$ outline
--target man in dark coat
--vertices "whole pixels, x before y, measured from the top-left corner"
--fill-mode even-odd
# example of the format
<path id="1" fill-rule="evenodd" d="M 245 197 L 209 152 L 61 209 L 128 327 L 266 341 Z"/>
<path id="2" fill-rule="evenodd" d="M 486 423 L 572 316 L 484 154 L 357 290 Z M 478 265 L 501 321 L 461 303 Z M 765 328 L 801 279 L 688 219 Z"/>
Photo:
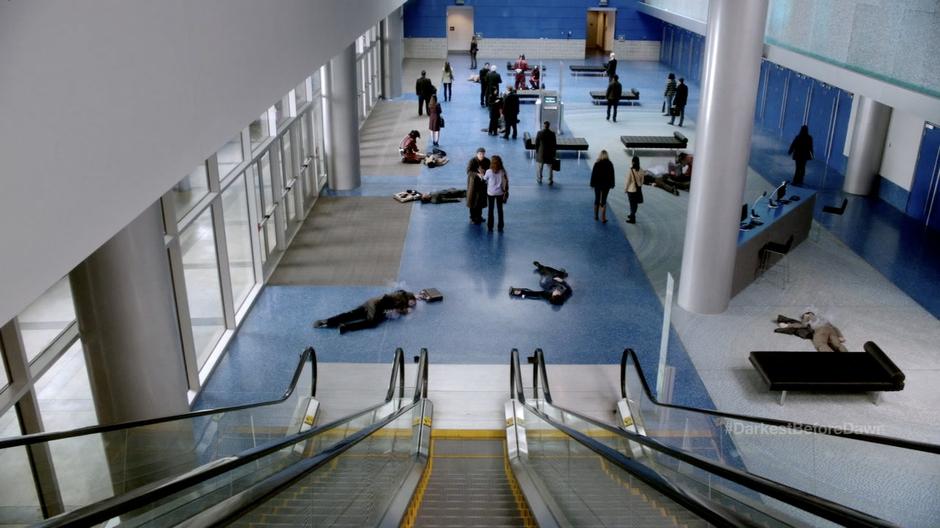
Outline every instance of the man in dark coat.
<path id="1" fill-rule="evenodd" d="M 488 87 L 487 79 L 490 69 L 490 65 L 488 62 L 484 64 L 483 68 L 479 70 L 479 74 L 478 78 L 480 85 L 481 92 L 480 93 L 480 106 L 485 108 L 486 104 L 486 98 L 489 92 Z"/>
<path id="2" fill-rule="evenodd" d="M 490 93 L 487 100 L 487 104 L 489 109 L 489 117 L 488 134 L 494 136 L 498 135 L 499 127 L 499 119 L 501 115 L 503 107 L 503 99 L 496 86 L 490 86 Z"/>
<path id="3" fill-rule="evenodd" d="M 680 78 L 679 83 L 676 88 L 676 93 L 673 100 L 673 107 L 671 119 L 669 123 L 670 125 L 674 124 L 676 116 L 680 117 L 678 126 L 682 128 L 684 121 L 684 113 L 688 98 L 688 87 L 684 82 L 684 78 Z"/>
<path id="4" fill-rule="evenodd" d="M 470 222 L 474 224 L 481 224 L 483 221 L 482 211 L 487 205 L 487 199 L 486 184 L 483 179 L 483 176 L 490 166 L 490 160 L 485 155 L 485 149 L 481 147 L 477 149 L 476 155 L 470 161 L 467 166 L 467 185 L 466 204 L 470 211 Z"/>
<path id="5" fill-rule="evenodd" d="M 517 131 L 518 117 L 520 110 L 520 101 L 515 89 L 510 89 L 503 101 L 503 114 L 505 122 L 505 131 L 503 137 L 505 139 L 509 139 L 510 127 L 512 131 L 512 138 L 517 139 Z"/>
<path id="6" fill-rule="evenodd" d="M 814 158 L 813 147 L 813 138 L 808 132 L 808 125 L 803 125 L 799 133 L 794 139 L 789 148 L 788 152 L 792 157 L 796 164 L 794 177 L 792 181 L 793 185 L 802 186 L 805 174 L 805 170 L 807 161 Z"/>
<path id="7" fill-rule="evenodd" d="M 314 321 L 313 326 L 317 328 L 338 328 L 341 334 L 352 331 L 375 327 L 387 318 L 386 312 L 396 311 L 401 314 L 406 314 L 415 304 L 416 298 L 413 293 L 402 290 L 397 291 L 367 300 L 366 302 L 354 309 L 326 319 Z"/>
<path id="8" fill-rule="evenodd" d="M 530 298 L 547 300 L 553 305 L 561 305 L 572 295 L 572 289 L 566 280 L 568 273 L 563 269 L 556 269 L 552 267 L 543 265 L 536 261 L 533 263 L 541 277 L 540 282 L 541 290 L 534 290 L 526 288 L 518 288 L 510 286 L 509 293 L 512 297 Z"/>
<path id="9" fill-rule="evenodd" d="M 610 53 L 609 60 L 605 66 L 606 68 L 606 74 L 610 82 L 616 76 L 617 66 L 618 61 L 617 60 L 614 53 Z"/>
<path id="10" fill-rule="evenodd" d="M 426 71 L 422 70 L 420 78 L 416 80 L 415 91 L 418 97 L 418 104 L 419 116 L 422 116 L 426 107 L 429 114 L 431 109 L 427 106 L 434 91 L 434 88 L 430 80 L 426 76 Z"/>
<path id="11" fill-rule="evenodd" d="M 617 122 L 617 112 L 620 99 L 622 95 L 622 86 L 619 80 L 619 76 L 614 75 L 609 84 L 606 92 L 607 114 L 606 120 L 611 120 L 611 108 L 613 108 L 613 121 Z"/>
<path id="12" fill-rule="evenodd" d="M 498 92 L 500 89 L 502 83 L 502 79 L 497 67 L 495 64 L 490 66 L 490 71 L 487 75 L 487 79 L 488 89 L 491 93 L 494 89 Z"/>
<path id="13" fill-rule="evenodd" d="M 537 183 L 542 183 L 544 165 L 548 164 L 550 168 L 548 185 L 553 185 L 553 178 L 554 172 L 553 163 L 555 159 L 557 148 L 557 140 L 556 135 L 550 128 L 551 124 L 548 120 L 543 123 L 543 129 L 538 132 L 535 139 L 535 157 L 537 164 Z"/>

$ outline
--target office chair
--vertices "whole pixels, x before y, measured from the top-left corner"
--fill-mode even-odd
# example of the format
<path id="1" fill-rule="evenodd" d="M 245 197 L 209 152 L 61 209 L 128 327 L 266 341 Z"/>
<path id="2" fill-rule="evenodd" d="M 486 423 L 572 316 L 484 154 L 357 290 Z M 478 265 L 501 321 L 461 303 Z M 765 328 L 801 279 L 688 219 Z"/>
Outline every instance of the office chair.
<path id="1" fill-rule="evenodd" d="M 789 272 L 789 261 L 785 259 L 786 256 L 792 248 L 794 240 L 794 235 L 790 235 L 786 242 L 783 244 L 771 241 L 766 243 L 759 251 L 759 266 L 757 272 L 759 276 L 768 270 L 771 266 L 771 257 L 774 255 L 780 255 L 778 261 L 783 263 L 784 267 L 784 288 L 788 284 Z"/>

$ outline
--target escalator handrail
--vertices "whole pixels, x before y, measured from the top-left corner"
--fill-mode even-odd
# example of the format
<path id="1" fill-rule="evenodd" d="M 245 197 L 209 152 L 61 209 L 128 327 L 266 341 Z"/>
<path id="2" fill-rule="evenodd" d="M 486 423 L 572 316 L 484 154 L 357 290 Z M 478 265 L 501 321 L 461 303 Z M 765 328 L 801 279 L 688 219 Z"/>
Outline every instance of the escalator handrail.
<path id="1" fill-rule="evenodd" d="M 312 380 L 310 397 L 315 397 L 316 393 L 318 373 L 316 352 L 313 347 L 308 347 L 301 355 L 288 387 L 281 397 L 274 400 L 207 409 L 156 418 L 123 422 L 112 424 L 91 426 L 62 431 L 38 433 L 5 439 L 0 439 L 0 450 L 14 447 L 31 445 L 74 437 L 103 433 L 124 429 L 199 417 L 273 405 L 286 401 L 293 393 L 300 378 L 305 362 L 309 360 L 312 364 Z"/>
<path id="2" fill-rule="evenodd" d="M 510 365 L 510 394 L 511 398 L 524 404 L 526 400 L 523 387 L 519 362 L 518 354 L 518 349 L 514 348 L 511 350 Z"/>
<path id="3" fill-rule="evenodd" d="M 398 383 L 398 398 L 404 398 L 404 379 L 405 375 L 404 368 L 404 353 L 402 348 L 398 347 L 395 351 L 388 389 L 384 400 L 389 401 L 395 396 L 396 378 Z"/>
<path id="4" fill-rule="evenodd" d="M 427 348 L 421 348 L 418 360 L 418 367 L 416 375 L 415 389 L 413 398 L 413 402 L 417 402 L 422 399 L 426 399 L 428 390 L 428 353 Z"/>
<path id="5" fill-rule="evenodd" d="M 542 384 L 542 391 L 544 400 L 549 404 L 553 403 L 548 379 L 546 369 L 543 350 L 540 348 L 535 349 L 535 362 L 536 360 L 535 368 L 537 368 Z"/>
<path id="6" fill-rule="evenodd" d="M 822 426 L 777 419 L 738 414 L 675 404 L 661 403 L 653 395 L 636 354 L 632 348 L 626 348 L 622 354 L 620 370 L 621 386 L 621 398 L 626 398 L 626 376 L 628 359 L 632 359 L 637 375 L 640 380 L 645 397 L 656 406 L 693 412 L 718 417 L 758 423 L 780 427 L 873 443 L 935 454 L 940 454 L 940 445 L 892 437 L 855 432 L 836 427 Z"/>
<path id="7" fill-rule="evenodd" d="M 109 498 L 87 506 L 58 515 L 35 525 L 39 527 L 48 528 L 64 526 L 93 526 L 187 489 L 281 450 L 286 449 L 373 411 L 389 403 L 384 401 L 376 405 L 326 424 L 294 434 L 276 442 L 246 450 L 238 454 L 217 460 L 185 474 L 137 488 L 122 495 Z M 314 470 L 338 456 L 375 432 L 382 429 L 423 402 L 419 400 L 411 402 L 383 419 L 350 435 L 315 456 L 319 462 L 304 473 Z"/>
<path id="8" fill-rule="evenodd" d="M 717 476 L 748 488 L 828 520 L 845 525 L 876 527 L 891 527 L 896 526 L 887 521 L 775 481 L 730 467 L 669 446 L 647 436 L 606 424 L 581 414 L 547 402 L 553 407 L 595 427 L 643 445 L 653 450 L 706 471 Z M 554 426 L 563 425 L 548 417 L 543 412 L 537 411 L 540 416 Z M 544 375 L 545 371 L 542 367 L 543 383 L 545 383 Z"/>

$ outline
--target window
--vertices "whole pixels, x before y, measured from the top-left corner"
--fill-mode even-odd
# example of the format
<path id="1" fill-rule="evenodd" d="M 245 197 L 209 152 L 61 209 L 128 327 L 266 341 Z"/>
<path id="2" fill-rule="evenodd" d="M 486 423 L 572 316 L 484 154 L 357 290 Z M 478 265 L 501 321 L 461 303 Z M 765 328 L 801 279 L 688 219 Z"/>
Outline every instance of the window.
<path id="1" fill-rule="evenodd" d="M 219 171 L 219 176 L 221 180 L 233 171 L 244 159 L 241 141 L 241 135 L 240 133 L 229 141 L 218 151 L 217 156 Z"/>
<path id="2" fill-rule="evenodd" d="M 61 279 L 28 307 L 17 317 L 28 361 L 32 361 L 44 350 L 67 328 L 75 321 L 76 317 L 68 277 Z"/>
<path id="3" fill-rule="evenodd" d="M 307 92 L 308 88 L 309 77 L 303 81 L 295 88 L 294 92 L 296 108 L 300 108 L 309 101 Z"/>
<path id="4" fill-rule="evenodd" d="M 229 265 L 235 310 L 239 309 L 255 283 L 254 269 L 253 265 L 248 202 L 245 173 L 241 173 L 229 187 L 224 190 L 222 196 L 227 248 L 229 260 Z"/>
<path id="5" fill-rule="evenodd" d="M 211 207 L 205 209 L 194 222 L 181 233 L 180 239 L 186 291 L 196 352 L 198 368 L 204 364 L 225 328 L 216 250 L 211 211 Z"/>
<path id="6" fill-rule="evenodd" d="M 180 181 L 177 185 L 173 187 L 173 197 L 175 208 L 177 222 L 181 219 L 194 208 L 197 203 L 209 193 L 208 180 L 208 176 L 205 163 L 203 163 L 187 176 Z"/>
<path id="7" fill-rule="evenodd" d="M 9 383 L 9 380 L 6 367 L 5 366 L 5 360 L 4 352 L 2 347 L 0 347 L 0 390 L 4 389 Z M 0 437 L 2 437 L 2 424 L 0 424 Z"/>
<path id="8" fill-rule="evenodd" d="M 251 149 L 254 151 L 270 137 L 273 132 L 271 128 L 268 116 L 268 112 L 265 112 L 256 120 L 249 125 L 249 132 Z"/>
<path id="9" fill-rule="evenodd" d="M 4 485 L 0 485 L 0 511 L 8 512 L 11 516 L 17 515 L 16 520 L 17 524 L 28 524 L 37 523 L 42 521 L 38 499 L 33 482 L 32 472 L 30 468 L 30 461 L 25 447 L 20 446 L 7 449 L 0 451 L 0 466 L 3 472 Z M 15 408 L 12 407 L 0 416 L 0 438 L 16 437 L 22 434 L 19 425 Z M 5 518 L 5 523 L 12 521 Z"/>
<path id="10" fill-rule="evenodd" d="M 67 430 L 98 424 L 81 340 L 77 340 L 36 382 L 35 389 L 45 431 L 56 431 Z"/>

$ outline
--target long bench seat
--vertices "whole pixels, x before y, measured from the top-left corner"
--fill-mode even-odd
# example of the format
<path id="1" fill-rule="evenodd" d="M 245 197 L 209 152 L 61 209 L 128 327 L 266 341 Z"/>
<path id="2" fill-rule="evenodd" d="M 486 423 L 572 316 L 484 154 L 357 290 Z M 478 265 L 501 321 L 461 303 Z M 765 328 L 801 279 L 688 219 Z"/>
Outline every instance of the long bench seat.
<path id="1" fill-rule="evenodd" d="M 623 92 L 620 98 L 620 102 L 626 102 L 632 104 L 639 104 L 640 93 L 635 88 L 631 88 L 628 92 Z M 593 104 L 597 105 L 606 104 L 606 91 L 590 91 L 590 94 Z"/>
<path id="2" fill-rule="evenodd" d="M 640 149 L 671 149 L 675 150 L 687 148 L 688 140 L 682 133 L 674 132 L 672 136 L 621 136 L 621 141 L 624 147 L 633 151 Z"/>
<path id="3" fill-rule="evenodd" d="M 904 387 L 905 375 L 874 342 L 864 343 L 863 352 L 823 352 L 755 351 L 750 353 L 749 359 L 771 391 L 781 391 L 780 404 L 784 402 L 787 391 L 802 391 L 839 393 L 899 391 Z M 877 405 L 878 396 L 874 400 Z"/>
<path id="4" fill-rule="evenodd" d="M 592 75 L 602 75 L 606 73 L 606 67 L 602 65 L 588 65 L 580 64 L 582 65 L 573 64 L 568 66 L 573 75 L 583 74 Z"/>
<path id="5" fill-rule="evenodd" d="M 586 139 L 581 137 L 556 137 L 557 151 L 577 151 L 580 159 L 580 152 L 589 150 L 589 145 Z M 524 132 L 523 136 L 524 146 L 527 151 L 534 151 L 535 147 L 534 140 L 529 132 Z"/>

